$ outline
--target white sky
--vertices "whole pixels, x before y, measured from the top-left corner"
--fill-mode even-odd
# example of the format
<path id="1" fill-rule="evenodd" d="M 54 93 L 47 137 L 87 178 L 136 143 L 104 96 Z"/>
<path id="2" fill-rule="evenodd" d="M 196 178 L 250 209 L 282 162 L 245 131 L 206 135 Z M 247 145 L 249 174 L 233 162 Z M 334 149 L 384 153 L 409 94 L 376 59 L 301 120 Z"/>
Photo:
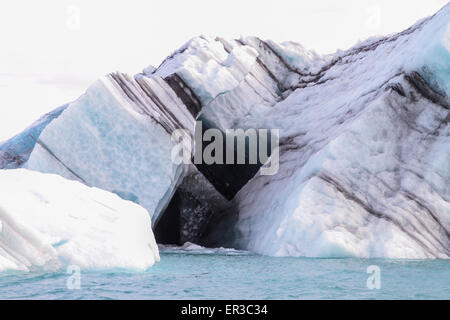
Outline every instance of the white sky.
<path id="1" fill-rule="evenodd" d="M 320 53 L 331 53 L 339 49 L 346 49 L 369 36 L 389 34 L 403 30 L 422 18 L 431 15 L 446 4 L 447 0 L 366 0 L 314 0 L 310 1 L 288 0 L 255 1 L 245 0 L 175 0 L 157 1 L 119 0 L 0 0 L 0 141 L 6 139 L 22 130 L 42 114 L 77 98 L 95 79 L 104 74 L 118 70 L 135 74 L 150 64 L 157 66 L 168 55 L 192 37 L 201 34 L 234 38 L 244 35 L 255 35 L 262 38 L 281 41 L 292 40 Z"/>

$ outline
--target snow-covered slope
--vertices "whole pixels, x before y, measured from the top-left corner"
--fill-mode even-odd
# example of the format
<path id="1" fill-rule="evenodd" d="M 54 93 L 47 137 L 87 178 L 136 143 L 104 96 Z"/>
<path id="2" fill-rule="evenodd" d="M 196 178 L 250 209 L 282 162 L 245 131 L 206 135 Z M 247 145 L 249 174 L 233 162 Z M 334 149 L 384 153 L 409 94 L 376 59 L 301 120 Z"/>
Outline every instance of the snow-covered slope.
<path id="1" fill-rule="evenodd" d="M 64 112 L 43 129 L 25 167 L 44 172 L 54 173 L 114 192 L 145 207 L 149 211 L 155 226 L 166 211 L 177 211 L 184 224 L 165 222 L 166 227 L 180 227 L 185 241 L 191 241 L 189 232 L 202 237 L 204 242 L 237 247 L 269 255 L 390 257 L 411 258 L 450 257 L 450 114 L 450 3 L 432 17 L 423 20 L 403 32 L 386 37 L 368 40 L 347 51 L 321 57 L 292 42 L 278 43 L 247 36 L 237 40 L 215 39 L 202 36 L 193 39 L 171 55 L 157 68 L 149 67 L 134 77 L 119 73 L 109 75 L 94 83 L 81 98 L 67 106 Z M 221 198 L 193 166 L 174 165 L 170 159 L 173 141 L 169 138 L 174 129 L 183 128 L 192 134 L 194 121 L 198 117 L 218 128 L 259 128 L 280 129 L 280 171 L 272 176 L 255 175 L 237 194 L 231 202 Z"/>
<path id="2" fill-rule="evenodd" d="M 129 201 L 122 200 L 118 196 L 96 188 L 89 188 L 78 182 L 67 180 L 59 176 L 20 169 L 0 170 L 0 270 L 55 270 L 72 264 L 82 268 L 129 268 L 143 271 L 159 260 L 159 251 L 152 233 L 150 217 L 145 209 Z"/>

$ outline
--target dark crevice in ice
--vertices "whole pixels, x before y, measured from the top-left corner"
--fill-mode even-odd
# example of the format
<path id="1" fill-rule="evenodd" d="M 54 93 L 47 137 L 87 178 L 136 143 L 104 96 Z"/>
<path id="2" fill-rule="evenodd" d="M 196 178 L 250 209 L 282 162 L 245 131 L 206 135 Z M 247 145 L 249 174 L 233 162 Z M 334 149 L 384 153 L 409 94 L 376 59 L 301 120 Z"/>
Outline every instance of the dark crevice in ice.
<path id="1" fill-rule="evenodd" d="M 256 164 L 250 164 L 249 147 L 249 139 L 246 137 L 245 154 L 245 160 L 244 164 L 237 164 L 237 140 L 235 137 L 234 149 L 228 148 L 226 143 L 227 135 L 219 129 L 210 121 L 202 116 L 200 116 L 198 120 L 202 122 L 202 136 L 209 129 L 218 129 L 222 134 L 223 139 L 222 148 L 223 152 L 221 164 L 217 163 L 207 164 L 203 161 L 195 165 L 197 168 L 226 199 L 231 200 L 242 187 L 257 173 L 259 169 L 264 163 L 260 162 L 258 157 Z M 227 164 L 226 158 L 229 153 L 234 155 L 234 159 L 233 164 Z M 202 141 L 202 151 L 212 142 L 208 141 Z M 269 157 L 271 148 L 270 143 L 270 139 L 267 139 L 267 144 L 268 155 Z M 258 141 L 258 145 L 257 154 L 259 154 L 259 140 Z"/>
<path id="2" fill-rule="evenodd" d="M 154 233 L 157 243 L 162 244 L 181 245 L 187 242 L 199 244 L 204 243 L 204 236 L 211 219 L 215 215 L 215 210 L 209 202 L 200 200 L 197 195 L 182 188 L 178 188 L 171 199 L 168 206 L 161 215 L 154 229 Z"/>
<path id="3" fill-rule="evenodd" d="M 180 224 L 179 201 L 179 195 L 176 191 L 172 198 L 167 207 L 161 215 L 157 223 L 154 227 L 153 230 L 156 241 L 159 244 L 164 244 L 181 245 L 180 236 Z"/>

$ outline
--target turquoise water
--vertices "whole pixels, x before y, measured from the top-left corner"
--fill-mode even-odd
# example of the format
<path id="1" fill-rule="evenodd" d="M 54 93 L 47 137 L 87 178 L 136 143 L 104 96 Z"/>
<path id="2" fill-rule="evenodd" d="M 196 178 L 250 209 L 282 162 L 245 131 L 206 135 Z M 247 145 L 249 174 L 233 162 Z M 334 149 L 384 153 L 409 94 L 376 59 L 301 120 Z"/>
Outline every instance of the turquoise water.
<path id="1" fill-rule="evenodd" d="M 80 272 L 81 288 L 77 290 L 69 290 L 66 285 L 69 275 L 65 273 L 45 273 L 33 272 L 29 273 L 7 272 L 0 273 L 0 299 L 7 299 L 450 299 L 450 260 L 397 260 L 375 259 L 320 259 L 298 258 L 279 258 L 260 256 L 232 250 L 216 250 L 193 252 L 177 250 L 162 250 L 161 261 L 144 273 L 136 273 L 119 270 Z M 366 280 L 371 275 L 366 272 L 369 265 L 377 265 L 380 269 L 381 289 L 367 289 Z"/>

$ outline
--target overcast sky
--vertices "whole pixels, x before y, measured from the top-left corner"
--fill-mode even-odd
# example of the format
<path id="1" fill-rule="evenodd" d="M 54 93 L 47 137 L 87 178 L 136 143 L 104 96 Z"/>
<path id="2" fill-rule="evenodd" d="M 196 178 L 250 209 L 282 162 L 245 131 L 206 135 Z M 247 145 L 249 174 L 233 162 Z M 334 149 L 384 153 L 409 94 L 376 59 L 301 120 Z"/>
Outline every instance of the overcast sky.
<path id="1" fill-rule="evenodd" d="M 447 0 L 397 0 L 393 1 L 323 0 L 304 1 L 294 0 L 274 0 L 270 1 L 230 0 L 225 1 L 203 0 L 158 1 L 108 0 L 0 0 L 0 141 L 20 131 L 44 113 L 78 97 L 98 76 L 118 70 L 135 74 L 150 64 L 157 66 L 168 55 L 192 37 L 201 34 L 234 38 L 244 35 L 253 35 L 278 41 L 293 40 L 319 53 L 331 53 L 339 49 L 346 49 L 369 36 L 384 35 L 403 30 L 421 18 L 431 15 L 446 4 Z"/>

